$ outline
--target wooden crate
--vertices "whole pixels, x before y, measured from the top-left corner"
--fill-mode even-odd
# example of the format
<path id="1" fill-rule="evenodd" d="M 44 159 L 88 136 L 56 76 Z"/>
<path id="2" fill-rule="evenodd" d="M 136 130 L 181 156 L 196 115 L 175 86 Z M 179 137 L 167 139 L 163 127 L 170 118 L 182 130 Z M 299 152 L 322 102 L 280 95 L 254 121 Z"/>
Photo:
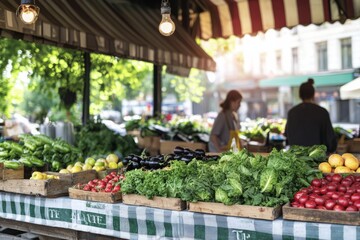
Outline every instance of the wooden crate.
<path id="1" fill-rule="evenodd" d="M 188 148 L 191 150 L 201 149 L 205 151 L 206 151 L 206 144 L 204 143 L 193 142 L 175 141 L 160 141 L 160 154 L 169 154 L 174 152 L 175 147 L 179 146 L 184 148 Z"/>
<path id="2" fill-rule="evenodd" d="M 71 179 L 56 179 L 42 180 L 24 179 L 18 180 L 20 179 L 12 179 L 8 180 L 2 181 L 3 191 L 8 192 L 23 194 L 30 195 L 35 195 L 47 197 L 55 197 L 68 195 L 68 188 L 71 187 Z"/>
<path id="3" fill-rule="evenodd" d="M 24 168 L 23 166 L 20 168 L 16 170 L 10 169 L 8 169 L 4 167 L 4 163 L 1 162 L 0 165 L 0 180 L 17 179 L 24 179 Z"/>
<path id="4" fill-rule="evenodd" d="M 354 139 L 347 141 L 348 147 L 348 151 L 352 153 L 360 153 L 360 138 L 354 138 Z"/>
<path id="5" fill-rule="evenodd" d="M 92 201 L 110 203 L 120 202 L 122 198 L 122 196 L 121 192 L 114 193 L 96 192 L 86 191 L 78 189 L 73 188 L 69 188 L 69 197 L 74 199 L 78 199 L 88 201 Z"/>
<path id="6" fill-rule="evenodd" d="M 342 212 L 330 210 L 322 210 L 314 209 L 298 208 L 292 207 L 287 203 L 283 208 L 283 217 L 284 219 L 300 221 L 313 222 L 330 223 L 335 224 L 356 225 L 360 225 L 360 212 L 348 212 L 344 211 Z"/>
<path id="7" fill-rule="evenodd" d="M 50 172 L 45 172 L 48 174 L 58 176 L 62 179 L 67 179 L 72 182 L 70 183 L 73 185 L 80 183 L 86 183 L 93 179 L 97 178 L 97 172 L 94 170 L 86 170 L 88 171 L 83 171 L 75 173 L 68 173 Z"/>
<path id="8" fill-rule="evenodd" d="M 221 203 L 205 202 L 198 202 L 194 203 L 190 202 L 188 204 L 188 211 L 195 212 L 206 213 L 220 215 L 232 216 L 241 217 L 261 219 L 268 220 L 273 220 L 281 216 L 282 209 L 281 206 L 275 207 L 266 207 L 258 206 L 240 205 L 236 204 L 232 205 L 225 205 Z"/>
<path id="9" fill-rule="evenodd" d="M 139 195 L 133 194 L 123 194 L 122 197 L 122 201 L 124 204 L 135 205 L 151 207 L 164 209 L 173 210 L 184 210 L 186 207 L 186 202 L 181 200 L 182 199 L 175 198 L 155 197 L 152 199 L 148 199 L 147 197 Z"/>

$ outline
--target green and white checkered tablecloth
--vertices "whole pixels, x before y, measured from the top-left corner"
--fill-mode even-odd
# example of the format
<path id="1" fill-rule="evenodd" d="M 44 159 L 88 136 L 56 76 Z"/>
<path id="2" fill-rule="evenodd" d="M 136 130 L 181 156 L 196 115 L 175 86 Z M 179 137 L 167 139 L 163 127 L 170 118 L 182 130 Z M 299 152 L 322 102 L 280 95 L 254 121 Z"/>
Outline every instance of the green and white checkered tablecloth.
<path id="1" fill-rule="evenodd" d="M 356 226 L 289 221 L 280 219 L 274 221 L 258 220 L 246 218 L 230 217 L 219 215 L 204 214 L 185 211 L 173 211 L 121 204 L 109 204 L 71 199 L 67 197 L 53 198 L 55 199 L 7 193 L 0 193 L 0 217 L 20 221 L 93 233 L 129 239 L 232 239 L 237 240 L 260 239 L 316 239 L 353 240 L 360 239 L 360 227 Z"/>

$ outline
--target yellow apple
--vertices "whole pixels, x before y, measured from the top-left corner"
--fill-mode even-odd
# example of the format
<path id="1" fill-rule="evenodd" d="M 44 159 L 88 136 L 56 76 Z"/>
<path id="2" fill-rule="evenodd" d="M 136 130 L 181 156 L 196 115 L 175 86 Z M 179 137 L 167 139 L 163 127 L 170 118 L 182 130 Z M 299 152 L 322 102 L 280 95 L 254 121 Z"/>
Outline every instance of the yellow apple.
<path id="1" fill-rule="evenodd" d="M 118 163 L 119 159 L 117 155 L 115 154 L 109 154 L 106 158 L 106 160 L 108 163 L 113 162 Z"/>
<path id="2" fill-rule="evenodd" d="M 78 166 L 83 167 L 84 163 L 78 161 L 78 162 L 75 163 L 74 166 Z"/>
<path id="3" fill-rule="evenodd" d="M 73 164 L 69 164 L 66 169 L 70 172 L 71 172 L 71 168 L 72 169 L 74 165 Z"/>
<path id="4" fill-rule="evenodd" d="M 32 175 L 31 179 L 40 180 L 44 179 L 43 176 L 44 175 L 40 172 L 36 171 L 32 173 Z"/>

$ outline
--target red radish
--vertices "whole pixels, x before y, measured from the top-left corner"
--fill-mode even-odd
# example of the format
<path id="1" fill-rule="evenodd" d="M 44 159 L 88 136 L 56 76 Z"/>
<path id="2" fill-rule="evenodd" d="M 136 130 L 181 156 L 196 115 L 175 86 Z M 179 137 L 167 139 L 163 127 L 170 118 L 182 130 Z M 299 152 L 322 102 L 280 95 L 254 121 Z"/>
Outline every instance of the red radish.
<path id="1" fill-rule="evenodd" d="M 327 210 L 325 206 L 320 205 L 319 207 L 319 205 L 315 207 L 317 208 L 315 209 L 326 210 Z"/>
<path id="2" fill-rule="evenodd" d="M 321 187 L 322 184 L 320 179 L 314 179 L 311 181 L 311 185 L 314 187 Z"/>
<path id="3" fill-rule="evenodd" d="M 338 185 L 337 190 L 337 191 L 341 192 L 345 192 L 344 193 L 347 191 L 347 187 L 344 185 Z"/>
<path id="4" fill-rule="evenodd" d="M 308 199 L 308 195 L 304 194 L 299 198 L 298 202 L 301 204 L 305 204 L 305 203 Z"/>
<path id="5" fill-rule="evenodd" d="M 350 211 L 353 212 L 356 211 L 354 212 L 358 211 L 358 208 L 356 206 L 352 205 L 348 206 L 346 209 L 346 211 Z"/>
<path id="6" fill-rule="evenodd" d="M 353 201 L 353 205 L 356 206 L 359 210 L 360 208 L 360 200 L 356 200 L 358 201 Z"/>
<path id="7" fill-rule="evenodd" d="M 360 200 L 360 193 L 354 193 L 353 195 L 352 193 L 351 200 L 354 202 Z"/>
<path id="8" fill-rule="evenodd" d="M 337 203 L 333 200 L 330 199 L 325 201 L 325 206 L 327 210 L 332 210 L 336 204 Z"/>
<path id="9" fill-rule="evenodd" d="M 344 211 L 345 210 L 343 206 L 338 204 L 334 206 L 333 210 L 336 211 Z"/>
<path id="10" fill-rule="evenodd" d="M 344 207 L 348 207 L 349 205 L 349 200 L 347 198 L 343 197 L 339 197 L 338 202 L 338 204 L 343 206 Z"/>
<path id="11" fill-rule="evenodd" d="M 342 176 L 339 174 L 335 174 L 333 175 L 332 176 L 332 182 L 340 182 L 342 180 Z"/>
<path id="12" fill-rule="evenodd" d="M 312 209 L 316 208 L 316 204 L 314 200 L 308 200 L 307 202 L 306 200 L 305 207 L 308 208 L 312 208 Z"/>
<path id="13" fill-rule="evenodd" d="M 324 205 L 325 201 L 324 198 L 320 197 L 322 196 L 317 196 L 314 200 L 317 205 L 320 206 Z"/>

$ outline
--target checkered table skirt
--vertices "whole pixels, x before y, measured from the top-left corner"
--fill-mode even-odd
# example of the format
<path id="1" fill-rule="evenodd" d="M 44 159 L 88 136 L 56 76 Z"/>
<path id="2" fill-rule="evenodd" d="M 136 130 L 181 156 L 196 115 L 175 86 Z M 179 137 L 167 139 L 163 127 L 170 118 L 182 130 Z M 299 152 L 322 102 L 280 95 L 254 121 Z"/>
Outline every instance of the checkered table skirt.
<path id="1" fill-rule="evenodd" d="M 25 222 L 69 229 L 129 239 L 233 239 L 237 240 L 260 239 L 316 239 L 353 240 L 360 239 L 360 226 L 289 221 L 281 219 L 273 221 L 205 214 L 182 211 L 174 211 L 121 204 L 113 204 L 101 203 L 71 199 L 67 197 L 53 198 L 47 198 L 7 193 L 0 193 L 0 217 Z"/>

